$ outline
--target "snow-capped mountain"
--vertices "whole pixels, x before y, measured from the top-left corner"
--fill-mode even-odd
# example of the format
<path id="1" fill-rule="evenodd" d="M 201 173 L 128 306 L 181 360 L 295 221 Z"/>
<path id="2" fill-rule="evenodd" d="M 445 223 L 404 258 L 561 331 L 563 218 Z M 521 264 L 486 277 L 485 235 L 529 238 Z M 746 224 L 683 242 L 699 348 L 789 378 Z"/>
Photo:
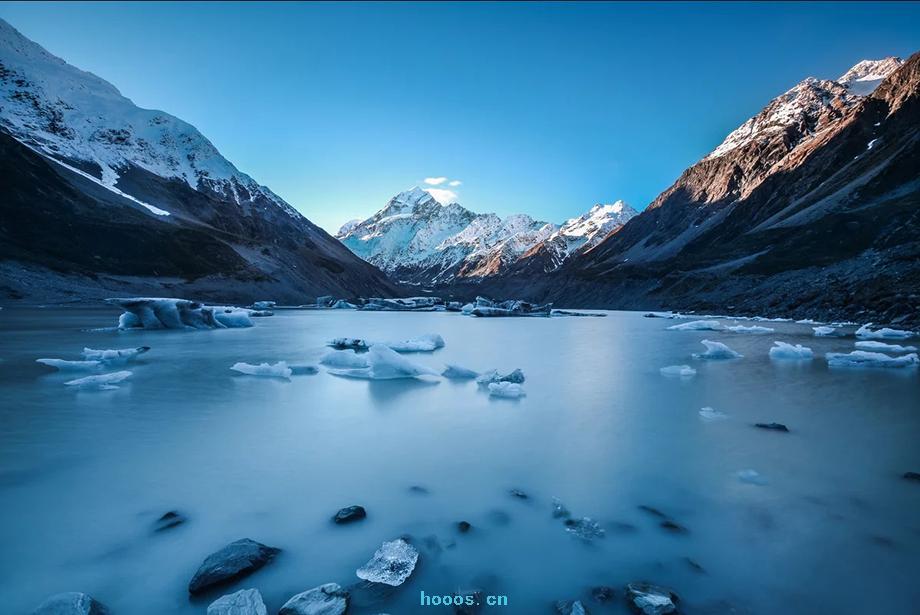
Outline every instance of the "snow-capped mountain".
<path id="1" fill-rule="evenodd" d="M 6 279 L 16 276 L 24 288 L 43 287 L 51 298 L 53 288 L 70 287 L 106 294 L 106 287 L 126 292 L 137 289 L 155 293 L 160 284 L 156 277 L 173 277 L 171 289 L 187 283 L 191 291 L 224 297 L 268 294 L 271 299 L 301 301 L 318 294 L 354 295 L 388 291 L 393 288 L 383 275 L 356 257 L 269 190 L 230 163 L 195 127 L 165 112 L 139 108 L 107 81 L 66 63 L 0 20 L 0 131 L 7 173 L 25 172 L 43 178 L 42 185 L 19 180 L 9 188 L 2 204 L 4 220 L 19 220 L 22 226 L 4 225 L 0 233 L 11 238 L 2 255 L 17 266 L 3 272 Z M 48 251 L 35 253 L 20 239 L 39 223 L 36 217 L 56 211 L 44 224 L 45 237 L 58 237 L 58 256 L 50 260 Z M 69 249 L 81 243 L 76 225 L 88 233 L 110 228 L 111 236 L 98 235 L 83 252 Z M 101 278 L 96 274 L 116 272 L 134 277 L 131 282 Z M 72 271 L 90 278 L 62 279 L 58 271 Z M 193 235 L 203 248 L 196 250 L 188 244 Z M 144 240 L 124 241 L 135 230 Z M 51 267 L 50 271 L 24 271 L 29 267 Z M 10 279 L 7 288 L 19 288 L 19 282 Z"/>
<path id="2" fill-rule="evenodd" d="M 421 284 L 445 284 L 456 278 L 481 278 L 500 274 L 536 247 L 545 244 L 552 246 L 554 259 L 560 261 L 578 249 L 594 244 L 635 214 L 634 210 L 621 201 L 611 205 L 597 205 L 588 212 L 561 225 L 535 220 L 523 213 L 501 218 L 493 213 L 476 214 L 456 203 L 442 205 L 423 189 L 416 187 L 397 195 L 382 209 L 366 220 L 347 222 L 335 235 L 356 254 L 400 280 Z"/>
<path id="3" fill-rule="evenodd" d="M 836 80 L 854 94 L 862 96 L 867 96 L 873 92 L 884 79 L 903 65 L 904 61 L 900 58 L 891 56 L 880 60 L 865 60 L 858 63 Z"/>

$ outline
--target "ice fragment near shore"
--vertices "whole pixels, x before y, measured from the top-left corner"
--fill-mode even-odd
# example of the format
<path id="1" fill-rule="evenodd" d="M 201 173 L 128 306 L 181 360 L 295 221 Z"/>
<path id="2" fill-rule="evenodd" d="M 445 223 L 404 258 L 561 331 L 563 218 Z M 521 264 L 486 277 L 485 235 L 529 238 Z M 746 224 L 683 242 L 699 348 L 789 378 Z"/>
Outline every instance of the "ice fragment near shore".
<path id="1" fill-rule="evenodd" d="M 118 371 L 111 373 L 89 376 L 65 382 L 65 385 L 86 389 L 110 390 L 119 388 L 117 384 L 133 375 L 131 371 Z"/>
<path id="2" fill-rule="evenodd" d="M 414 363 L 401 356 L 389 347 L 382 345 L 373 345 L 367 354 L 366 361 L 366 366 L 347 369 L 333 369 L 329 372 L 341 376 L 372 380 L 381 380 L 407 378 L 413 378 L 428 375 L 436 376 L 437 372 L 429 368 Z M 354 355 L 359 359 L 365 358 Z"/>
<path id="3" fill-rule="evenodd" d="M 403 539 L 396 540 L 384 543 L 374 554 L 371 560 L 356 571 L 356 575 L 363 580 L 394 586 L 398 586 L 405 582 L 412 573 L 416 565 L 419 555 L 418 551 Z"/>
<path id="4" fill-rule="evenodd" d="M 882 353 L 857 350 L 850 353 L 826 353 L 826 358 L 830 367 L 883 368 L 895 368 L 916 367 L 920 362 L 916 353 L 909 354 L 897 357 L 892 357 Z"/>
<path id="5" fill-rule="evenodd" d="M 818 337 L 822 337 L 835 336 L 837 333 L 837 329 L 832 326 L 816 326 L 818 327 L 813 327 L 814 335 Z"/>
<path id="6" fill-rule="evenodd" d="M 509 373 L 502 375 L 496 370 L 491 370 L 480 375 L 476 379 L 477 383 L 481 386 L 485 387 L 493 383 L 507 382 L 521 384 L 525 383 L 525 376 L 522 369 L 518 368 Z"/>
<path id="7" fill-rule="evenodd" d="M 86 361 L 99 361 L 107 363 L 123 363 L 131 361 L 150 350 L 150 346 L 141 346 L 143 347 L 119 349 L 109 349 L 101 350 L 84 347 L 81 354 Z"/>
<path id="8" fill-rule="evenodd" d="M 672 377 L 690 378 L 696 375 L 696 370 L 688 365 L 672 365 L 660 369 L 660 373 L 665 376 Z"/>
<path id="9" fill-rule="evenodd" d="M 774 347 L 770 348 L 769 355 L 771 359 L 780 360 L 811 360 L 814 356 L 812 349 L 798 344 L 794 345 L 780 341 L 774 341 Z"/>
<path id="10" fill-rule="evenodd" d="M 35 362 L 52 367 L 61 371 L 91 371 L 96 370 L 102 367 L 102 362 L 97 360 L 82 360 L 67 360 L 51 358 L 38 358 Z"/>
<path id="11" fill-rule="evenodd" d="M 756 325 L 749 326 L 738 325 L 726 327 L 726 330 L 737 333 L 748 334 L 756 334 L 754 335 L 774 333 L 775 329 Z"/>
<path id="12" fill-rule="evenodd" d="M 708 349 L 702 353 L 695 353 L 693 358 L 711 360 L 722 360 L 740 358 L 744 357 L 723 343 L 709 340 L 702 340 L 701 343 Z"/>
<path id="13" fill-rule="evenodd" d="M 229 369 L 247 375 L 262 377 L 270 377 L 288 379 L 293 373 L 291 368 L 284 361 L 280 361 L 272 365 L 266 362 L 255 365 L 243 362 L 237 362 Z"/>
<path id="14" fill-rule="evenodd" d="M 720 331 L 725 328 L 719 321 L 713 320 L 697 320 L 678 324 L 667 327 L 667 330 L 683 331 L 686 330 L 714 331 Z"/>

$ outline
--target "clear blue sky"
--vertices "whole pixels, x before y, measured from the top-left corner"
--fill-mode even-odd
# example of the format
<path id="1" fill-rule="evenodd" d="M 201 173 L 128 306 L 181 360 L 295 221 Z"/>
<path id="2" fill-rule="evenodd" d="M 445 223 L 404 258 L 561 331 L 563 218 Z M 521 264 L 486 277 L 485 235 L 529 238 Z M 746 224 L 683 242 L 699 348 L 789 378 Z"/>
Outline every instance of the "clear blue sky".
<path id="1" fill-rule="evenodd" d="M 455 190 L 461 203 L 475 211 L 522 212 L 557 222 L 578 214 L 596 203 L 624 199 L 640 209 L 767 101 L 809 75 L 834 79 L 860 59 L 909 54 L 920 49 L 920 3 L 644 4 L 557 3 L 392 4 L 41 4 L 1 3 L 0 16 L 57 55 L 108 80 L 139 105 L 167 111 L 196 125 L 231 161 L 330 231 L 350 218 L 369 216 L 394 194 L 431 176 L 463 181 Z"/>

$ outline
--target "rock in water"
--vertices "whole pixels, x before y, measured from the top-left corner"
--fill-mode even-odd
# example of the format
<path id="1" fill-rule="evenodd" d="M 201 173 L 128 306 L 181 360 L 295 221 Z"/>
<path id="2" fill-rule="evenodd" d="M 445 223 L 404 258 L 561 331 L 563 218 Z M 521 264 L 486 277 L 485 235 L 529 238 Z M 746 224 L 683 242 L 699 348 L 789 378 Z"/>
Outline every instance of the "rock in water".
<path id="1" fill-rule="evenodd" d="M 333 518 L 333 521 L 337 524 L 344 524 L 360 520 L 366 518 L 366 511 L 362 506 L 354 505 L 340 509 Z"/>
<path id="2" fill-rule="evenodd" d="M 348 604 L 348 592 L 335 583 L 328 583 L 295 595 L 280 608 L 279 615 L 342 615 L 346 611 Z"/>
<path id="3" fill-rule="evenodd" d="M 396 540 L 384 543 L 375 553 L 371 560 L 356 571 L 356 575 L 363 580 L 394 586 L 399 586 L 410 576 L 414 569 L 419 556 L 418 551 L 403 539 Z"/>
<path id="4" fill-rule="evenodd" d="M 466 521 L 461 521 L 457 523 L 457 528 L 460 533 L 465 533 L 469 532 L 472 528 L 471 524 Z"/>
<path id="5" fill-rule="evenodd" d="M 234 593 L 225 595 L 219 598 L 209 605 L 207 611 L 207 615 L 267 615 L 267 610 L 262 597 L 259 591 L 255 589 L 245 589 Z"/>
<path id="6" fill-rule="evenodd" d="M 903 474 L 903 478 L 907 480 L 920 481 L 920 473 L 916 472 L 908 471 Z"/>
<path id="7" fill-rule="evenodd" d="M 676 593 L 667 588 L 646 583 L 631 583 L 626 586 L 626 597 L 628 602 L 633 610 L 644 615 L 664 615 L 678 612 L 677 604 L 680 600 Z"/>
<path id="8" fill-rule="evenodd" d="M 614 589 L 608 586 L 596 586 L 591 589 L 592 598 L 599 603 L 607 603 L 613 600 L 615 596 L 615 592 Z"/>
<path id="9" fill-rule="evenodd" d="M 249 539 L 241 539 L 229 544 L 206 558 L 190 581 L 188 589 L 191 594 L 199 594 L 213 587 L 239 578 L 249 574 L 269 563 L 281 550 L 277 548 L 267 546 Z"/>
<path id="10" fill-rule="evenodd" d="M 51 596 L 40 605 L 37 609 L 33 611 L 32 615 L 108 615 L 109 611 L 100 603 L 87 594 L 79 592 L 66 592 Z"/>
<path id="11" fill-rule="evenodd" d="M 168 511 L 155 521 L 153 528 L 153 531 L 158 532 L 178 526 L 186 521 L 186 517 L 176 511 Z"/>
<path id="12" fill-rule="evenodd" d="M 561 615 L 587 615 L 588 612 L 580 601 L 559 601 L 555 603 L 555 612 Z"/>
<path id="13" fill-rule="evenodd" d="M 606 535 L 604 529 L 595 521 L 588 517 L 584 517 L 580 519 L 566 519 L 565 524 L 567 532 L 585 541 L 590 541 L 596 538 L 602 538 Z"/>
<path id="14" fill-rule="evenodd" d="M 783 424 L 773 422 L 769 423 L 755 423 L 755 427 L 763 429 L 784 432 L 789 432 L 788 427 Z"/>

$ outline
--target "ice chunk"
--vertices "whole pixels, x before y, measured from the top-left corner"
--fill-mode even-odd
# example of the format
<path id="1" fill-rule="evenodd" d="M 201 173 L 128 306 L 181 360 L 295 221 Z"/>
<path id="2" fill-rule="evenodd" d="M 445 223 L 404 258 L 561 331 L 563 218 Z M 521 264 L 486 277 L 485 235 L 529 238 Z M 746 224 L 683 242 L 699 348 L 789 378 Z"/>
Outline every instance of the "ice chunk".
<path id="1" fill-rule="evenodd" d="M 665 376 L 672 377 L 690 378 L 696 375 L 697 371 L 689 365 L 671 365 L 660 369 L 660 373 Z"/>
<path id="2" fill-rule="evenodd" d="M 355 338 L 342 337 L 331 340 L 327 345 L 339 350 L 349 349 L 358 350 L 367 350 L 372 344 L 361 338 Z"/>
<path id="3" fill-rule="evenodd" d="M 752 469 L 747 469 L 736 472 L 735 476 L 741 481 L 747 483 L 757 485 L 766 485 L 767 483 L 766 479 L 756 471 Z"/>
<path id="4" fill-rule="evenodd" d="M 811 319 L 802 319 L 795 321 L 797 325 L 798 324 L 815 325 L 819 325 L 824 324 L 819 321 L 818 321 Z"/>
<path id="5" fill-rule="evenodd" d="M 724 343 L 702 339 L 701 343 L 707 348 L 706 352 L 693 354 L 693 357 L 698 359 L 719 360 L 741 358 L 744 356 L 729 348 Z"/>
<path id="6" fill-rule="evenodd" d="M 367 311 L 432 311 L 444 309 L 444 302 L 442 298 L 431 296 L 426 297 L 416 297 L 389 299 L 372 297 L 364 300 L 364 305 L 360 308 Z"/>
<path id="7" fill-rule="evenodd" d="M 465 314 L 466 315 L 470 315 L 475 308 L 475 305 L 472 303 L 467 303 L 461 307 L 461 313 Z"/>
<path id="8" fill-rule="evenodd" d="M 588 517 L 583 517 L 580 519 L 567 519 L 565 522 L 567 532 L 583 540 L 588 541 L 598 538 L 604 538 L 605 532 L 599 523 Z"/>
<path id="9" fill-rule="evenodd" d="M 357 309 L 357 306 L 351 303 L 350 303 L 343 299 L 339 299 L 333 303 L 330 307 L 333 309 Z"/>
<path id="10" fill-rule="evenodd" d="M 794 345 L 780 341 L 774 341 L 774 347 L 770 348 L 769 353 L 770 359 L 781 360 L 811 360 L 814 356 L 812 349 L 798 344 Z"/>
<path id="11" fill-rule="evenodd" d="M 834 336 L 838 333 L 836 327 L 824 325 L 825 326 L 821 326 L 813 327 L 814 335 L 820 337 Z"/>
<path id="12" fill-rule="evenodd" d="M 867 323 L 858 329 L 854 334 L 858 337 L 866 339 L 907 339 L 916 335 L 913 331 L 885 328 L 874 330 L 869 329 L 872 323 Z"/>
<path id="13" fill-rule="evenodd" d="M 429 352 L 444 347 L 445 343 L 442 337 L 437 334 L 426 334 L 419 337 L 399 342 L 384 342 L 383 344 L 395 351 L 403 353 L 416 352 Z"/>
<path id="14" fill-rule="evenodd" d="M 270 310 L 276 306 L 276 301 L 257 301 L 252 304 L 252 309 L 257 310 Z"/>
<path id="15" fill-rule="evenodd" d="M 556 497 L 552 497 L 552 514 L 553 518 L 567 518 L 571 516 L 570 512 L 560 499 Z"/>
<path id="16" fill-rule="evenodd" d="M 403 539 L 397 539 L 384 544 L 375 552 L 371 560 L 356 571 L 357 578 L 376 583 L 381 583 L 392 586 L 398 586 L 405 582 L 412 573 L 416 565 L 419 555 L 418 551 Z"/>
<path id="17" fill-rule="evenodd" d="M 153 329 L 173 329 L 194 328 L 201 329 L 251 327 L 252 323 L 248 310 L 229 306 L 206 306 L 200 302 L 171 298 L 141 298 L 109 298 L 106 302 L 120 307 L 126 311 L 119 317 L 118 326 L 122 329 L 138 328 Z"/>
<path id="18" fill-rule="evenodd" d="M 681 331 L 686 330 L 715 331 L 720 331 L 724 329 L 724 327 L 719 321 L 713 320 L 697 320 L 678 324 L 667 327 L 667 330 L 677 330 Z"/>
<path id="19" fill-rule="evenodd" d="M 278 611 L 278 615 L 341 615 L 345 613 L 348 606 L 349 592 L 342 589 L 337 583 L 327 583 L 296 595 L 289 599 Z"/>
<path id="20" fill-rule="evenodd" d="M 446 378 L 451 379 L 473 379 L 478 377 L 479 373 L 463 367 L 452 364 L 447 364 L 441 375 Z"/>
<path id="21" fill-rule="evenodd" d="M 726 327 L 726 330 L 737 333 L 748 334 L 766 334 L 773 333 L 776 329 L 755 325 L 750 326 L 738 325 Z"/>
<path id="22" fill-rule="evenodd" d="M 88 361 L 98 361 L 106 363 L 124 363 L 132 361 L 140 355 L 150 351 L 149 345 L 135 348 L 115 349 L 100 350 L 85 347 L 81 353 L 84 359 Z"/>
<path id="23" fill-rule="evenodd" d="M 289 379 L 293 372 L 285 361 L 280 361 L 274 364 L 264 362 L 257 365 L 241 362 L 236 363 L 229 369 L 247 375 L 263 377 L 271 377 Z"/>
<path id="24" fill-rule="evenodd" d="M 117 384 L 133 375 L 131 371 L 118 371 L 111 373 L 89 376 L 65 382 L 65 385 L 89 389 L 93 388 L 103 390 L 118 389 Z"/>
<path id="25" fill-rule="evenodd" d="M 368 366 L 358 368 L 329 370 L 332 374 L 348 377 L 375 380 L 382 380 L 406 378 L 413 378 L 428 375 L 438 375 L 435 371 L 429 368 L 413 363 L 387 346 L 377 344 L 370 347 L 366 360 Z"/>
<path id="26" fill-rule="evenodd" d="M 713 422 L 727 419 L 728 415 L 722 412 L 716 410 L 711 407 L 704 407 L 699 411 L 699 415 L 701 419 L 707 422 Z"/>
<path id="27" fill-rule="evenodd" d="M 550 316 L 552 311 L 552 303 L 540 305 L 518 300 L 509 300 L 497 302 L 481 296 L 476 298 L 475 304 L 468 314 L 480 317 L 517 317 Z M 463 312 L 467 313 L 464 306 Z"/>
<path id="28" fill-rule="evenodd" d="M 476 382 L 481 386 L 485 387 L 492 383 L 507 382 L 521 384 L 525 383 L 525 376 L 522 369 L 518 368 L 509 373 L 502 375 L 496 370 L 491 370 L 480 375 L 476 378 Z"/>
<path id="29" fill-rule="evenodd" d="M 882 353 L 857 350 L 850 353 L 826 353 L 826 358 L 830 367 L 866 367 L 893 368 L 916 367 L 920 362 L 916 353 L 893 357 Z"/>
<path id="30" fill-rule="evenodd" d="M 327 367 L 340 368 L 364 368 L 368 367 L 366 355 L 359 355 L 353 350 L 333 350 L 324 355 L 319 362 Z"/>
<path id="31" fill-rule="evenodd" d="M 916 346 L 905 346 L 894 344 L 888 344 L 883 342 L 873 341 L 855 341 L 855 347 L 860 350 L 895 353 L 912 352 L 918 351 Z"/>
<path id="32" fill-rule="evenodd" d="M 91 371 L 96 370 L 102 367 L 102 362 L 97 360 L 67 360 L 51 358 L 40 358 L 35 361 L 62 371 Z"/>
<path id="33" fill-rule="evenodd" d="M 503 381 L 489 383 L 488 386 L 490 396 L 511 399 L 517 399 L 526 395 L 521 385 L 513 382 L 507 382 Z"/>
<path id="34" fill-rule="evenodd" d="M 290 370 L 291 368 L 292 375 L 312 375 L 318 373 L 319 369 L 316 365 L 308 364 L 293 364 L 289 365 Z"/>

